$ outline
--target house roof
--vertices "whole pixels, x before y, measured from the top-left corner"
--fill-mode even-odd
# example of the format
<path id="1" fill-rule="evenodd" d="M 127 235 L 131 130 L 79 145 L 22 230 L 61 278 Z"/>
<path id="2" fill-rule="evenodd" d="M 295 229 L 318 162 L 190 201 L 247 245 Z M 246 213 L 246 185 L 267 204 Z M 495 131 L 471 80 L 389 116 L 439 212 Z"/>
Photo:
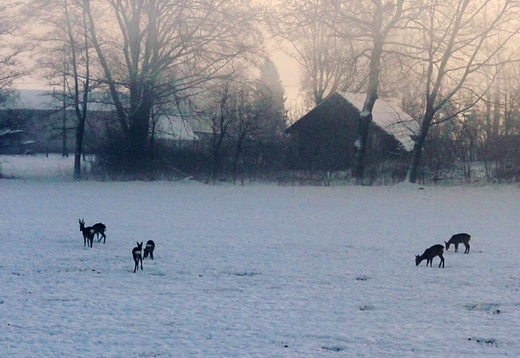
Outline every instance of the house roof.
<path id="1" fill-rule="evenodd" d="M 372 113 L 373 120 L 377 125 L 388 133 L 394 136 L 403 146 L 406 150 L 410 151 L 413 149 L 414 143 L 412 137 L 419 132 L 419 124 L 411 116 L 406 113 L 399 107 L 397 98 L 379 98 L 375 103 Z M 344 93 L 338 93 L 360 111 L 362 110 L 366 96 L 366 94 L 360 93 L 354 93 L 342 92 Z"/>
<path id="2" fill-rule="evenodd" d="M 1 129 L 0 132 L 0 137 L 5 136 L 16 134 L 23 133 L 23 130 L 18 129 L 14 130 L 8 129 Z"/>
<path id="3" fill-rule="evenodd" d="M 0 109 L 21 109 L 44 110 L 55 110 L 63 107 L 62 93 L 60 91 L 44 90 L 18 89 L 13 99 L 0 105 Z M 108 111 L 112 110 L 112 106 L 98 102 L 89 102 L 89 109 L 99 111 Z M 92 92 L 90 95 L 91 99 L 99 97 L 101 94 L 97 92 Z"/>
<path id="4" fill-rule="evenodd" d="M 198 116 L 189 116 L 182 118 L 177 115 L 171 114 L 162 114 L 158 119 L 156 128 L 158 137 L 163 138 L 173 138 L 185 140 L 193 140 L 198 138 L 194 132 L 206 132 L 211 130 L 208 124 Z M 0 109 L 19 109 L 42 110 L 57 110 L 63 107 L 62 93 L 58 91 L 46 90 L 39 90 L 21 89 L 16 91 L 16 95 L 13 99 L 0 105 Z M 90 98 L 98 101 L 89 103 L 89 110 L 102 111 L 110 111 L 114 107 L 103 100 L 102 96 L 107 94 L 100 92 L 91 92 Z M 0 135 L 6 134 L 1 132 Z"/>
<path id="5" fill-rule="evenodd" d="M 376 102 L 372 111 L 373 123 L 400 142 L 407 151 L 412 151 L 414 143 L 412 138 L 419 130 L 419 124 L 410 116 L 403 111 L 398 105 L 396 99 L 389 99 L 379 98 Z M 297 126 L 299 121 L 304 120 L 314 111 L 326 105 L 332 101 L 337 100 L 341 98 L 351 104 L 358 113 L 362 110 L 366 95 L 361 93 L 336 92 L 330 95 L 326 98 L 313 109 L 302 117 L 292 126 Z M 292 131 L 289 127 L 287 131 Z"/>
<path id="6" fill-rule="evenodd" d="M 17 95 L 13 97 L 13 99 L 8 101 L 0 106 L 0 108 L 5 109 L 25 109 L 48 110 L 55 109 L 60 107 L 60 102 L 56 98 L 51 95 L 53 91 L 37 90 L 28 90 L 24 89 L 22 90 L 16 90 Z"/>
<path id="7" fill-rule="evenodd" d="M 192 127 L 188 121 L 178 116 L 164 114 L 166 115 L 161 115 L 158 119 L 156 126 L 157 137 L 162 138 L 168 139 L 187 140 L 194 140 L 198 139 Z"/>

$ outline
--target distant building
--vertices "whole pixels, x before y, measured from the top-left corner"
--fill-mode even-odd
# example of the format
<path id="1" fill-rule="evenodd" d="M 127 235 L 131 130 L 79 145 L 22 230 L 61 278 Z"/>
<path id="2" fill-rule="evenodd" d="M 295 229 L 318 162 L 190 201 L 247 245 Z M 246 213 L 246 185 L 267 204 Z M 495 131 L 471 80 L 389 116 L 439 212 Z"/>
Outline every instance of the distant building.
<path id="1" fill-rule="evenodd" d="M 63 96 L 60 92 L 41 90 L 17 90 L 17 96 L 0 106 L 0 127 L 10 130 L 16 129 L 23 131 L 24 135 L 32 140 L 31 151 L 38 152 L 62 152 L 64 135 L 66 140 L 67 152 L 73 153 L 75 149 L 75 131 L 77 120 L 72 107 L 65 100 L 65 112 Z M 89 106 L 89 129 L 85 133 L 85 152 L 89 152 L 89 144 L 92 145 L 97 138 L 97 128 L 96 118 L 105 117 L 109 115 L 111 107 L 92 102 Z"/>
<path id="2" fill-rule="evenodd" d="M 34 149 L 34 145 L 35 141 L 30 138 L 23 130 L 17 129 L 2 129 L 0 132 L 0 154 L 27 154 L 32 153 Z"/>
<path id="3" fill-rule="evenodd" d="M 62 153 L 63 136 L 65 132 L 68 152 L 73 153 L 75 149 L 75 134 L 77 119 L 72 106 L 65 100 L 65 112 L 64 109 L 64 100 L 61 92 L 38 90 L 18 90 L 17 96 L 12 100 L 0 106 L 0 128 L 5 128 L 10 131 L 21 130 L 25 136 L 33 140 L 30 148 L 36 152 L 53 152 Z M 199 116 L 187 115 L 183 118 L 175 114 L 163 113 L 152 121 L 151 128 L 154 132 L 155 139 L 159 142 L 181 145 L 198 141 L 201 135 L 208 131 L 208 124 L 199 118 Z M 105 93 L 92 92 L 91 101 L 88 106 L 88 115 L 84 141 L 84 152 L 88 153 L 95 149 L 108 130 L 113 130 L 117 124 L 114 108 L 110 103 L 110 99 L 106 100 L 97 97 L 108 95 Z M 14 140 L 14 136 L 9 140 Z"/>
<path id="4" fill-rule="evenodd" d="M 354 144 L 356 140 L 359 117 L 366 95 L 362 94 L 341 93 L 333 93 L 325 99 L 317 106 L 289 127 L 286 131 L 290 138 L 290 142 L 288 155 L 289 167 L 293 169 L 317 171 L 334 171 L 351 169 L 354 163 Z M 390 100 L 380 99 L 376 101 L 373 111 L 373 119 L 369 133 L 367 149 L 367 163 L 381 163 L 386 161 L 398 159 L 413 149 L 413 137 L 419 128 L 417 123 Z"/>

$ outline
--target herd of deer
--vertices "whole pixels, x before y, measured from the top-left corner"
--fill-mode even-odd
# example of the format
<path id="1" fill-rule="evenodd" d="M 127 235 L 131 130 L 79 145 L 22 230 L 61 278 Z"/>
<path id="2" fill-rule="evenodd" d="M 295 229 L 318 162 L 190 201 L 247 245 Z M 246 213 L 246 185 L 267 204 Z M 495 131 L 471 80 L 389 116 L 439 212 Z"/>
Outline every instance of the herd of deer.
<path id="1" fill-rule="evenodd" d="M 460 233 L 452 236 L 449 241 L 445 241 L 445 245 L 437 244 L 432 246 L 424 251 L 423 255 L 416 255 L 415 259 L 417 267 L 423 260 L 427 259 L 426 266 L 430 265 L 431 268 L 434 257 L 439 256 L 440 260 L 439 267 L 444 267 L 444 256 L 443 258 L 444 248 L 447 251 L 452 243 L 455 247 L 455 252 L 458 252 L 458 247 L 460 243 L 463 243 L 465 247 L 465 254 L 468 254 L 470 250 L 469 242 L 471 238 L 470 234 L 464 233 Z"/>
<path id="2" fill-rule="evenodd" d="M 458 246 L 462 243 L 465 247 L 465 254 L 468 254 L 470 250 L 469 242 L 472 236 L 466 233 L 460 233 L 452 236 L 449 241 L 445 241 L 445 245 L 437 244 L 432 246 L 424 251 L 423 255 L 416 255 L 415 260 L 417 266 L 424 260 L 426 259 L 426 265 L 431 267 L 433 262 L 433 258 L 439 256 L 440 260 L 439 267 L 444 267 L 444 256 L 443 258 L 444 249 L 449 250 L 450 245 L 454 244 L 455 252 L 458 252 Z M 82 232 L 84 240 L 84 246 L 92 247 L 93 243 L 94 235 L 97 235 L 98 242 L 106 242 L 106 237 L 105 233 L 106 229 L 105 225 L 101 223 L 97 223 L 92 226 L 85 227 L 85 221 L 79 218 L 80 231 Z M 148 240 L 143 253 L 143 242 L 137 242 L 137 246 L 133 248 L 132 253 L 133 259 L 135 264 L 134 269 L 134 274 L 139 267 L 143 270 L 142 259 L 148 257 L 148 254 L 153 261 L 153 253 L 155 248 L 155 244 L 153 240 Z"/>
<path id="3" fill-rule="evenodd" d="M 79 219 L 80 230 L 82 233 L 84 240 L 84 246 L 93 247 L 93 242 L 94 236 L 97 235 L 98 243 L 103 239 L 103 243 L 107 242 L 106 241 L 106 234 L 105 236 L 106 226 L 102 223 L 97 223 L 92 226 L 85 227 L 85 222 L 83 219 Z M 143 252 L 143 242 L 139 243 L 137 241 L 137 246 L 132 250 L 132 254 L 135 265 L 134 268 L 134 273 L 137 271 L 140 262 L 141 271 L 143 269 L 142 262 L 144 254 L 144 259 L 149 255 L 151 260 L 153 260 L 153 253 L 155 248 L 155 244 L 153 240 L 148 240 L 145 247 Z"/>

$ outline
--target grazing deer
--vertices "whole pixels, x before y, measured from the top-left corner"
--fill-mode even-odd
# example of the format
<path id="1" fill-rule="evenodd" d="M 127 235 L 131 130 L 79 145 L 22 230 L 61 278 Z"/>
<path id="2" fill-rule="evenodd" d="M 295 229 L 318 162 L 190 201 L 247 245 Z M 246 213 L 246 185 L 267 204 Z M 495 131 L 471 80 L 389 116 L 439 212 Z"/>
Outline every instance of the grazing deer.
<path id="1" fill-rule="evenodd" d="M 137 242 L 137 247 L 133 248 L 132 253 L 135 264 L 134 270 L 134 274 L 138 268 L 140 261 L 141 266 L 141 270 L 143 270 L 142 261 L 142 254 L 141 256 L 143 243 L 142 241 L 140 244 Z"/>
<path id="2" fill-rule="evenodd" d="M 92 227 L 85 227 L 85 223 L 83 219 L 79 219 L 80 231 L 82 232 L 84 240 L 84 246 L 87 246 L 92 247 L 93 243 L 93 239 L 95 231 Z"/>
<path id="3" fill-rule="evenodd" d="M 450 240 L 447 243 L 445 240 L 445 244 L 446 250 L 447 252 L 451 244 L 454 244 L 455 248 L 455 252 L 458 252 L 458 244 L 463 243 L 465 247 L 465 252 L 463 253 L 468 254 L 470 250 L 469 240 L 470 242 L 471 237 L 469 234 L 465 233 L 460 233 L 452 236 Z"/>
<path id="4" fill-rule="evenodd" d="M 106 234 L 105 236 L 106 226 L 102 223 L 101 222 L 93 225 L 92 228 L 93 229 L 95 234 L 97 235 L 98 243 L 103 239 L 103 243 L 107 242 L 106 241 Z M 100 235 L 101 233 L 101 237 L 100 239 Z"/>
<path id="5" fill-rule="evenodd" d="M 148 254 L 150 254 L 150 259 L 153 260 L 153 252 L 155 248 L 155 244 L 153 240 L 148 240 L 150 241 L 147 241 L 144 251 L 144 258 L 148 257 Z"/>
<path id="6" fill-rule="evenodd" d="M 443 259 L 444 246 L 440 244 L 437 244 L 425 250 L 423 254 L 421 256 L 417 255 L 415 259 L 416 263 L 416 267 L 417 266 L 425 259 L 427 260 L 426 267 L 430 263 L 430 267 L 432 266 L 433 258 L 437 256 L 439 256 L 441 260 L 439 266 L 440 267 L 444 267 L 444 257 Z"/>

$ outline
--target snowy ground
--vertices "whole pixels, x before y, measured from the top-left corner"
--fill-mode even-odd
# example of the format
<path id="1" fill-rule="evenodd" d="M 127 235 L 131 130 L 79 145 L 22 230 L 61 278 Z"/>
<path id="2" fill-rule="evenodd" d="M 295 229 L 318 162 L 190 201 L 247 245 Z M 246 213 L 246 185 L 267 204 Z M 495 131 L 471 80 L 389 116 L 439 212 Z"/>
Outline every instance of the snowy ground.
<path id="1" fill-rule="evenodd" d="M 0 262 L 0 357 L 443 357 L 469 357 L 520 356 L 520 273 L 518 264 L 520 221 L 520 190 L 517 186 L 428 188 L 405 185 L 390 187 L 342 187 L 208 186 L 196 183 L 150 182 L 112 183 L 6 179 L 0 181 L 0 240 L 4 253 Z M 445 269 L 438 268 L 439 258 L 434 258 L 434 267 L 415 266 L 414 256 L 458 232 L 469 232 L 472 236 L 470 255 L 447 251 Z M 77 218 L 85 218 L 88 225 L 102 220 L 108 227 L 106 244 L 95 242 L 93 248 L 84 247 Z M 144 260 L 144 270 L 134 274 L 131 252 L 136 242 L 151 239 L 156 242 L 155 261 Z"/>
<path id="2" fill-rule="evenodd" d="M 0 155 L 0 173 L 5 177 L 31 178 L 31 180 L 72 181 L 72 176 L 74 164 L 74 156 L 65 157 L 55 154 L 51 154 L 47 156 L 43 154 L 37 155 Z"/>

